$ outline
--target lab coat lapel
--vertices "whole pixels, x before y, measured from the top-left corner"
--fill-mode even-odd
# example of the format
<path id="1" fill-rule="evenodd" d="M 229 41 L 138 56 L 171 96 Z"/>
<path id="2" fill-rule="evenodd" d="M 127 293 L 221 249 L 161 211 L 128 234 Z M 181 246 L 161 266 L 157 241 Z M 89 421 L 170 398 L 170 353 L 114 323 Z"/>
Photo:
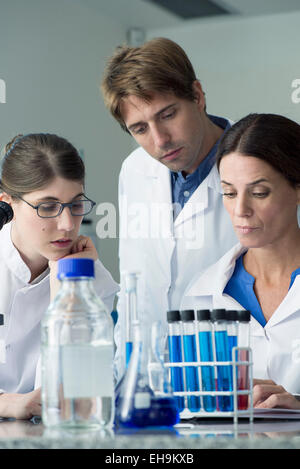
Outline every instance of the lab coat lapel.
<path id="1" fill-rule="evenodd" d="M 163 271 L 169 282 L 171 281 L 171 259 L 175 246 L 173 223 L 172 198 L 170 175 L 170 171 L 160 163 L 151 174 L 147 175 L 147 181 L 146 185 L 149 215 L 149 234 L 152 247 L 151 251 L 153 259 L 157 256 L 159 267 L 159 273 Z"/>
<path id="2" fill-rule="evenodd" d="M 199 186 L 190 198 L 181 211 L 176 219 L 174 223 L 175 228 L 200 212 L 205 210 L 208 206 L 209 202 L 209 193 L 208 195 L 209 187 L 221 193 L 221 190 L 218 172 L 215 164 L 210 172 L 203 182 Z"/>
<path id="3" fill-rule="evenodd" d="M 242 306 L 234 299 L 228 295 L 224 294 L 219 296 L 215 296 L 213 299 L 213 306 L 215 309 L 220 308 L 224 308 L 227 310 L 242 310 L 246 309 Z M 260 336 L 264 336 L 264 331 L 262 325 L 251 315 L 250 323 L 251 335 Z"/>
<path id="4" fill-rule="evenodd" d="M 164 166 L 161 163 L 152 173 L 148 174 L 146 186 L 149 215 L 150 224 L 152 224 L 151 237 L 155 237 L 156 234 L 158 238 L 169 239 L 173 238 L 173 224 L 172 203 L 172 199 L 170 175 L 170 171 Z"/>
<path id="5" fill-rule="evenodd" d="M 284 320 L 292 314 L 300 310 L 299 298 L 300 280 L 300 275 L 296 276 L 296 277 L 292 286 L 283 300 L 271 317 L 269 321 L 267 322 L 266 329 L 271 327 L 275 325 Z"/>

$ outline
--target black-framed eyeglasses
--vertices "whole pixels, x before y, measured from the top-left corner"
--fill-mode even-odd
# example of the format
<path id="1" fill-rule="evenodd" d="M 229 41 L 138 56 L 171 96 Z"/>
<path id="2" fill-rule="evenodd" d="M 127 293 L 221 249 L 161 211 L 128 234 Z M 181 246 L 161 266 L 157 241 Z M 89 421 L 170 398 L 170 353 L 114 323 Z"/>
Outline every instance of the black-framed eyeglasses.
<path id="1" fill-rule="evenodd" d="M 35 206 L 26 201 L 21 197 L 17 197 L 26 203 L 30 206 L 37 211 L 37 215 L 42 218 L 53 218 L 58 216 L 61 214 L 65 207 L 69 207 L 70 211 L 73 216 L 85 216 L 91 212 L 96 203 L 90 199 L 86 197 L 83 199 L 79 199 L 69 203 L 64 203 L 53 201 L 46 202 L 42 202 Z"/>

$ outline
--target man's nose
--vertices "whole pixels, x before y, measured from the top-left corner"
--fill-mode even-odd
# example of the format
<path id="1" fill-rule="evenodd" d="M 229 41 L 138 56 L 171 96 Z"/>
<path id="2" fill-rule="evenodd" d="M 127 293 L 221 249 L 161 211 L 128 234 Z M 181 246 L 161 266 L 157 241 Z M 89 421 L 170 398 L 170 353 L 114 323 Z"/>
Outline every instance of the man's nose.
<path id="1" fill-rule="evenodd" d="M 152 128 L 152 137 L 156 147 L 160 148 L 161 149 L 167 149 L 167 145 L 170 143 L 171 139 L 170 133 L 169 132 L 164 126 L 160 125 L 154 125 Z"/>

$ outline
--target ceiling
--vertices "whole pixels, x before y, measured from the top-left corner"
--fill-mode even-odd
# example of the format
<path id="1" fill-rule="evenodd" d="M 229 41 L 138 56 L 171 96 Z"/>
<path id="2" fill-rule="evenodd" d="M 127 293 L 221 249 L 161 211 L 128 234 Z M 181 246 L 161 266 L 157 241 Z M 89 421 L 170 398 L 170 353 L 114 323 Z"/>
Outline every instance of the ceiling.
<path id="1" fill-rule="evenodd" d="M 119 23 L 128 29 L 136 27 L 143 29 L 151 29 L 176 26 L 190 20 L 207 18 L 213 16 L 217 17 L 244 16 L 252 16 L 290 12 L 300 10 L 300 0 L 65 0 L 69 2 L 77 2 L 87 8 L 92 9 L 94 13 L 107 16 Z"/>
<path id="2" fill-rule="evenodd" d="M 146 0 L 146 1 L 164 9 L 179 17 L 184 20 L 189 19 L 210 16 L 229 14 L 227 8 L 219 5 L 212 0 L 184 0 L 186 1 L 178 0 Z"/>
<path id="3" fill-rule="evenodd" d="M 163 9 L 182 18 L 183 20 L 188 19 L 205 17 L 209 16 L 234 14 L 239 15 L 258 15 L 262 14 L 286 12 L 296 10 L 300 10 L 300 4 L 299 0 L 215 0 L 142 0 L 142 1 L 154 4 Z"/>

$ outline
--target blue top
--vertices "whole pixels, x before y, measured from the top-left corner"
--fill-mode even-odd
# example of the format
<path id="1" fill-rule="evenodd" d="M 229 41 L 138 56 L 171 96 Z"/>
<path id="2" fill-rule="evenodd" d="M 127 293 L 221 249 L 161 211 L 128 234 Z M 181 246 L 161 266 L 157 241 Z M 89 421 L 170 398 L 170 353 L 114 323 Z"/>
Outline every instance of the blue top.
<path id="1" fill-rule="evenodd" d="M 95 277 L 94 270 L 94 260 L 87 258 L 63 258 L 58 261 L 58 267 L 57 278 L 61 280 L 61 279 L 65 278 L 90 277 Z"/>
<path id="2" fill-rule="evenodd" d="M 234 271 L 224 290 L 224 293 L 228 294 L 242 305 L 246 310 L 250 311 L 252 316 L 264 327 L 266 324 L 266 320 L 264 316 L 260 305 L 254 291 L 254 286 L 255 278 L 246 271 L 243 264 L 244 253 L 237 259 Z M 289 290 L 291 288 L 297 275 L 300 275 L 300 267 L 291 274 L 291 281 L 289 286 Z"/>
<path id="3" fill-rule="evenodd" d="M 172 198 L 173 203 L 180 204 L 175 206 L 174 217 L 175 218 L 198 187 L 204 180 L 207 176 L 215 163 L 215 156 L 221 137 L 215 144 L 202 162 L 201 162 L 196 171 L 184 177 L 181 172 L 171 172 Z M 232 126 L 229 121 L 220 117 L 209 115 L 211 121 L 226 131 Z"/>

